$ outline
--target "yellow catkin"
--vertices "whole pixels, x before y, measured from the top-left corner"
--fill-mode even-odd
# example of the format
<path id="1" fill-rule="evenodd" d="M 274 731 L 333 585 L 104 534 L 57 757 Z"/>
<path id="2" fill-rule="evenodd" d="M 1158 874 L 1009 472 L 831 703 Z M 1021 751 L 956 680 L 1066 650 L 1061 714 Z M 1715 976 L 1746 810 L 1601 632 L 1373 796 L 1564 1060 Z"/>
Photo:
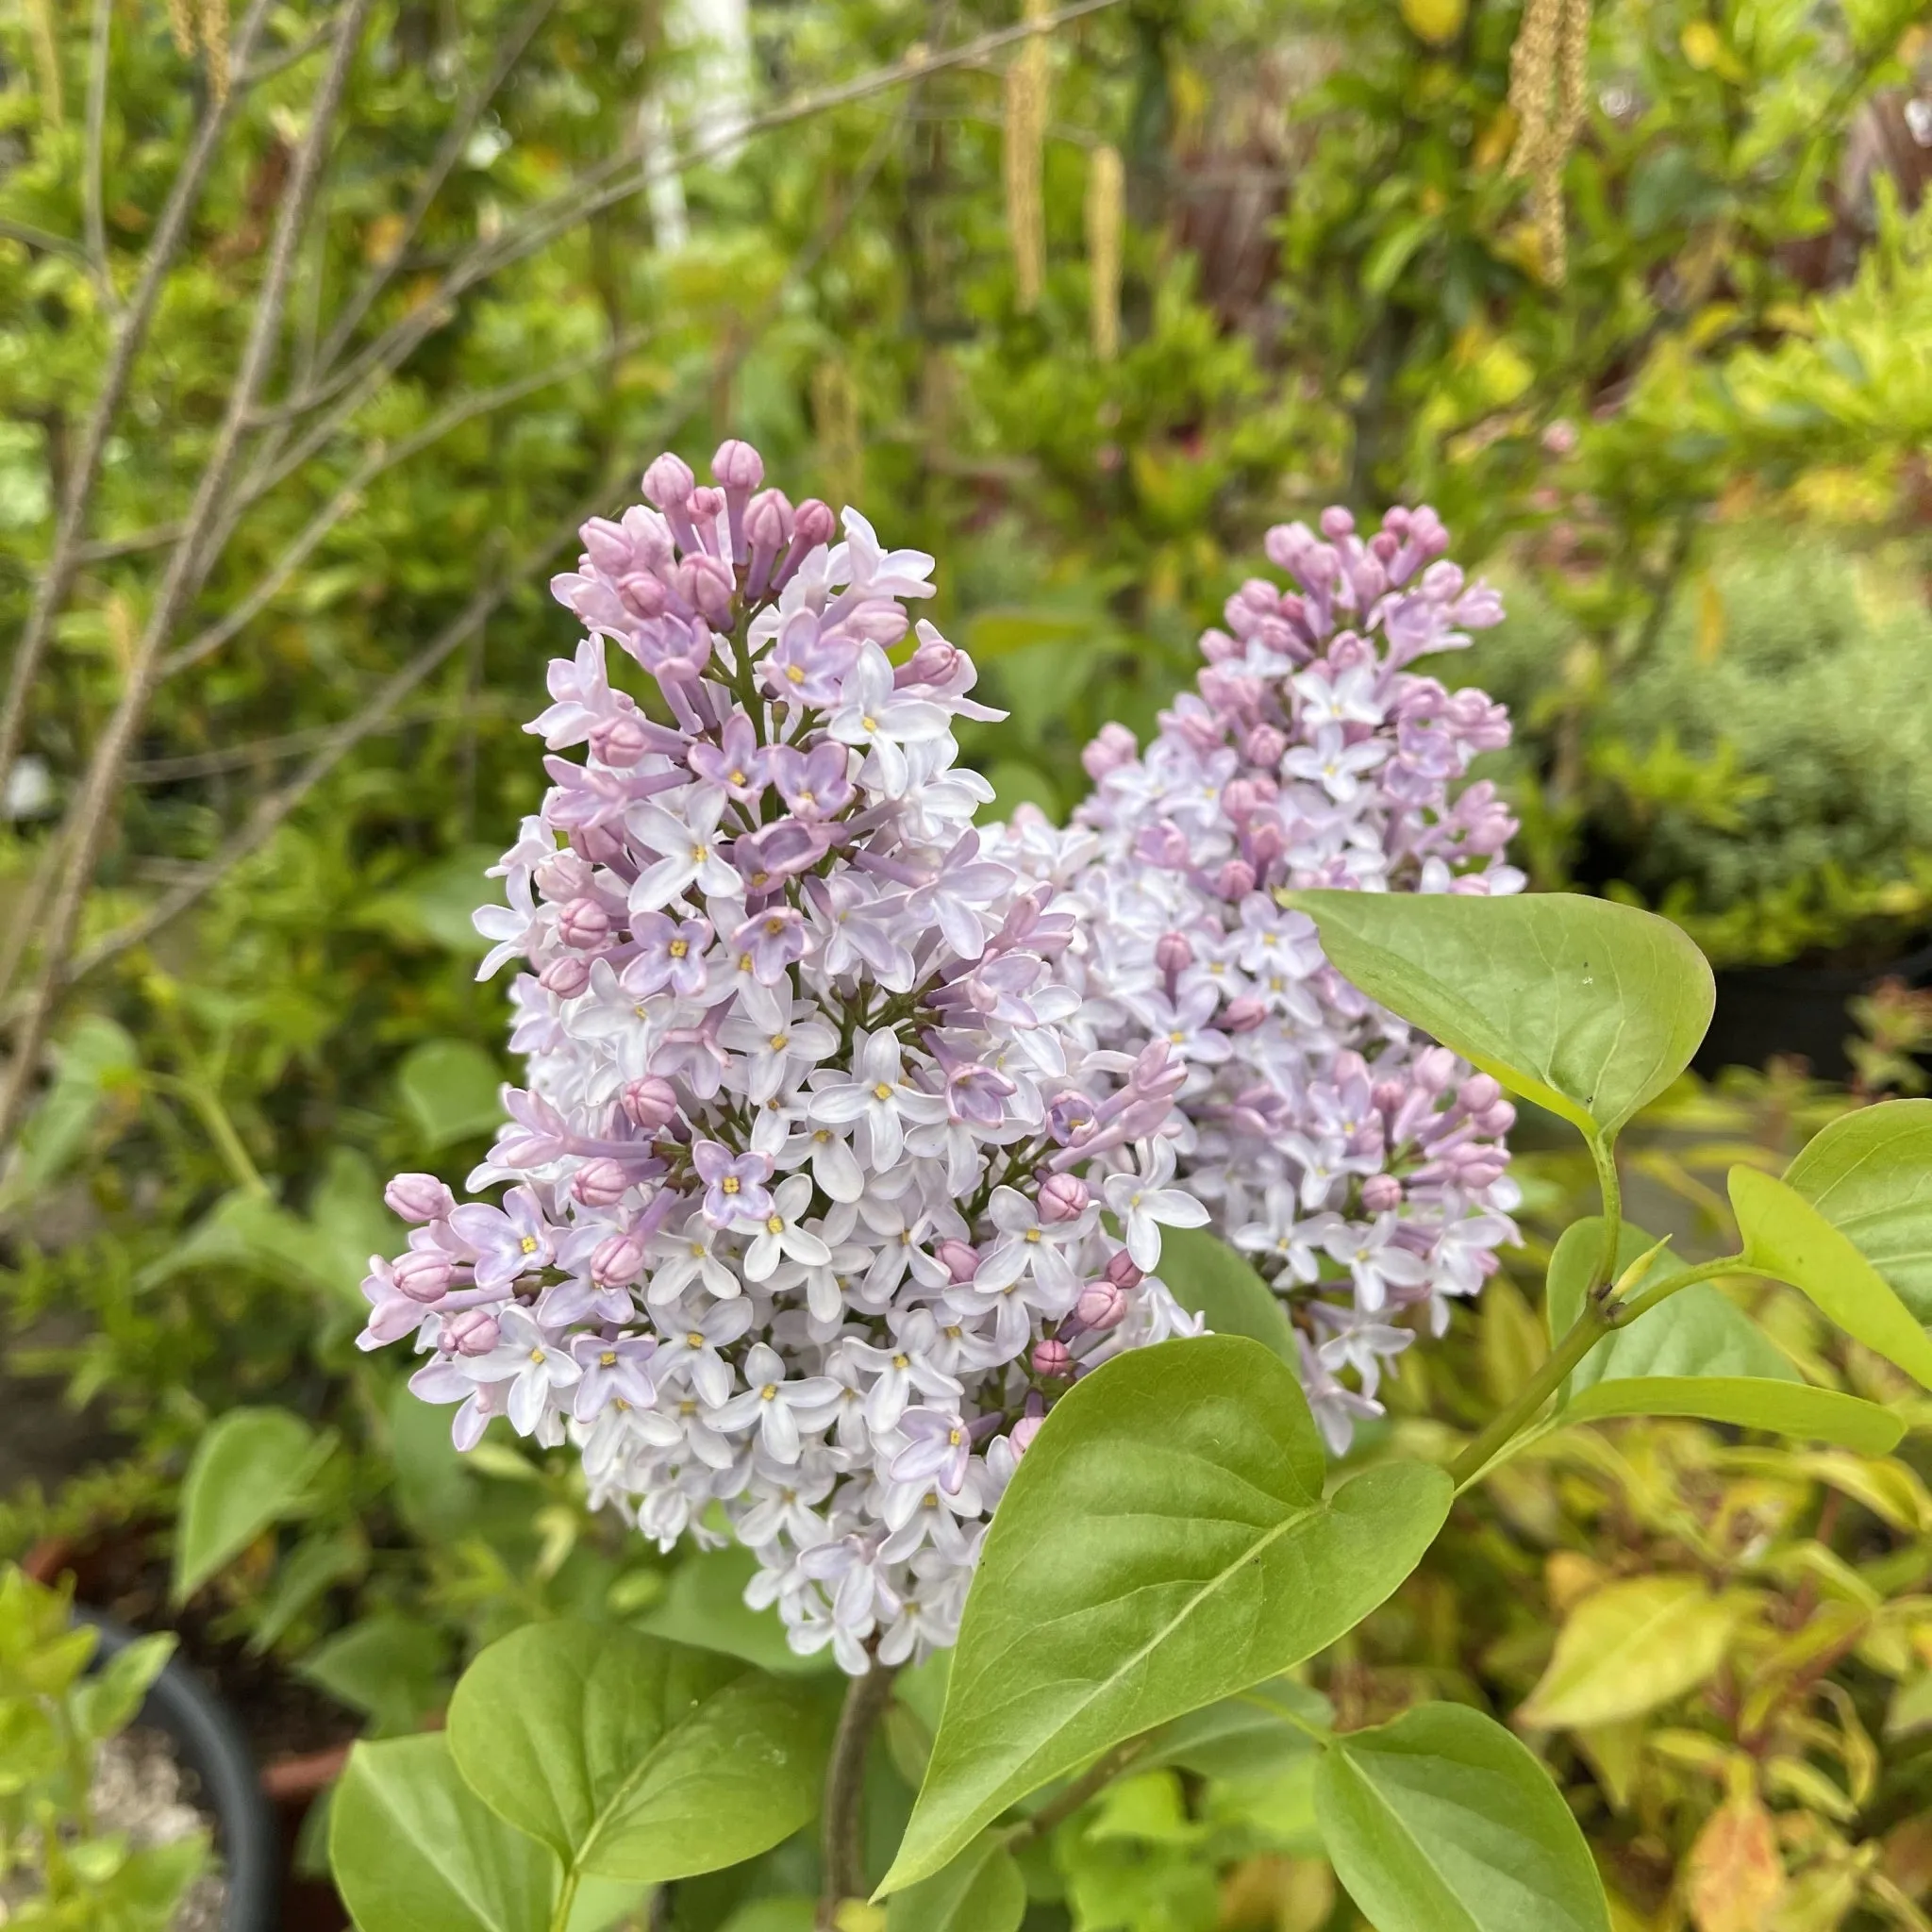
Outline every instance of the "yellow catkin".
<path id="1" fill-rule="evenodd" d="M 1008 67 L 1005 78 L 1004 166 L 1008 224 L 1015 260 L 1016 305 L 1023 313 L 1037 308 L 1043 285 L 1045 258 L 1044 212 L 1041 175 L 1048 103 L 1048 54 L 1044 33 L 1027 37 Z M 1024 19 L 1041 21 L 1049 12 L 1049 0 L 1025 0 Z"/>
<path id="2" fill-rule="evenodd" d="M 814 366 L 810 382 L 811 410 L 826 499 L 835 504 L 853 501 L 861 494 L 863 456 L 858 386 L 846 361 L 829 358 Z"/>
<path id="3" fill-rule="evenodd" d="M 1090 277 L 1091 342 L 1096 358 L 1105 363 L 1114 360 L 1119 352 L 1124 199 L 1124 169 L 1121 156 L 1113 146 L 1101 145 L 1091 153 L 1085 205 L 1085 219 Z"/>
<path id="4" fill-rule="evenodd" d="M 1562 192 L 1562 171 L 1587 114 L 1591 0 L 1527 0 L 1511 56 L 1509 104 L 1518 123 L 1517 140 L 1509 160 L 1509 173 L 1529 176 L 1532 209 L 1544 275 L 1552 284 L 1561 284 L 1566 275 L 1566 242 Z"/>
<path id="5" fill-rule="evenodd" d="M 27 0 L 26 11 L 44 119 L 58 128 L 65 124 L 64 96 L 52 0 Z"/>
<path id="6" fill-rule="evenodd" d="M 177 52 L 185 58 L 192 58 L 197 45 L 197 37 L 192 0 L 166 0 L 166 11 L 171 36 Z"/>
<path id="7" fill-rule="evenodd" d="M 200 41 L 206 52 L 210 91 L 218 101 L 226 99 L 230 77 L 229 42 L 229 18 L 226 0 L 200 0 L 199 14 Z"/>

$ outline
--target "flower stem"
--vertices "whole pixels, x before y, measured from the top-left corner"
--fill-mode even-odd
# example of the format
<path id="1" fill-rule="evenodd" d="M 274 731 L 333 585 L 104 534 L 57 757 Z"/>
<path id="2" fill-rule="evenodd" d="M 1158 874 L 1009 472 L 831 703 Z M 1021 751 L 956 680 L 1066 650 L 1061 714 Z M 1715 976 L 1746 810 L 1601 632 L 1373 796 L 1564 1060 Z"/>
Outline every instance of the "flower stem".
<path id="1" fill-rule="evenodd" d="M 1016 1850 L 1047 1835 L 1079 1809 L 1143 1754 L 1150 1740 L 1145 1734 L 1127 1739 L 1106 1753 L 1078 1778 L 1070 1783 L 1031 1816 L 1010 1829 L 1005 1840 L 1008 1850 Z"/>
<path id="2" fill-rule="evenodd" d="M 1743 1270 L 1745 1258 L 1741 1254 L 1722 1257 L 1664 1277 L 1653 1284 L 1629 1301 L 1610 1308 L 1611 1325 L 1619 1327 L 1627 1325 L 1679 1291 L 1695 1283 Z"/>
<path id="3" fill-rule="evenodd" d="M 834 1932 L 839 1907 L 848 1898 L 864 1898 L 868 1891 L 865 1870 L 862 1803 L 865 1763 L 872 1735 L 886 1707 L 897 1668 L 874 1664 L 865 1674 L 853 1679 L 843 1703 L 827 1769 L 822 1824 L 824 1880 L 818 1916 L 818 1932 Z"/>
<path id="4" fill-rule="evenodd" d="M 1592 1348 L 1614 1326 L 1611 1310 L 1601 1291 L 1586 1295 L 1584 1307 L 1575 1323 L 1514 1400 L 1499 1411 L 1454 1462 L 1449 1471 L 1459 1491 L 1481 1474 L 1509 1441 L 1533 1421 L 1544 1404 Z"/>

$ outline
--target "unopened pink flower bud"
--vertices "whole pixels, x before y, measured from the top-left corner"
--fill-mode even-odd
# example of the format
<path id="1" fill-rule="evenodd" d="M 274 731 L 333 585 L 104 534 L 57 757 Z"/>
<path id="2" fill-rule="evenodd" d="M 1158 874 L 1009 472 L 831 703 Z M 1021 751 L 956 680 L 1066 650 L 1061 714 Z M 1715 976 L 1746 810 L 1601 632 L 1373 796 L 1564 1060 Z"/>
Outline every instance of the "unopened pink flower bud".
<path id="1" fill-rule="evenodd" d="M 751 444 L 736 439 L 728 439 L 720 445 L 711 461 L 712 475 L 726 491 L 753 491 L 762 483 L 765 472 L 761 457 Z"/>
<path id="2" fill-rule="evenodd" d="M 1458 1089 L 1457 1099 L 1466 1113 L 1474 1115 L 1486 1111 L 1502 1098 L 1503 1090 L 1494 1077 L 1478 1073 L 1464 1080 Z"/>
<path id="3" fill-rule="evenodd" d="M 1091 779 L 1097 782 L 1108 774 L 1131 762 L 1138 754 L 1138 742 L 1133 733 L 1119 723 L 1108 723 L 1084 749 L 1081 756 L 1082 764 Z"/>
<path id="4" fill-rule="evenodd" d="M 1332 505 L 1322 512 L 1319 522 L 1323 534 L 1332 541 L 1337 541 L 1354 532 L 1356 526 L 1353 515 L 1346 508 Z"/>
<path id="5" fill-rule="evenodd" d="M 941 1241 L 935 1250 L 936 1257 L 946 1269 L 950 1279 L 956 1286 L 970 1282 L 977 1273 L 981 1257 L 971 1244 L 955 1238 L 950 1238 Z"/>
<path id="6" fill-rule="evenodd" d="M 472 1308 L 459 1311 L 444 1322 L 441 1333 L 441 1345 L 445 1350 L 473 1357 L 487 1355 L 497 1346 L 500 1336 L 499 1324 L 495 1318 L 483 1308 Z"/>
<path id="7" fill-rule="evenodd" d="M 922 642 L 909 659 L 896 669 L 894 675 L 895 688 L 903 689 L 914 685 L 945 685 L 954 675 L 960 656 L 958 648 L 943 639 L 934 638 Z"/>
<path id="8" fill-rule="evenodd" d="M 646 572 L 635 572 L 621 578 L 618 587 L 625 605 L 639 617 L 649 620 L 660 617 L 671 606 L 672 594 L 665 582 L 657 575 Z"/>
<path id="9" fill-rule="evenodd" d="M 1484 1110 L 1473 1119 L 1477 1132 L 1488 1138 L 1498 1139 L 1507 1134 L 1514 1126 L 1517 1117 L 1516 1108 L 1507 1101 L 1499 1101 L 1496 1105 Z"/>
<path id="10" fill-rule="evenodd" d="M 649 741 L 642 720 L 631 711 L 621 711 L 598 721 L 588 733 L 591 754 L 605 764 L 614 769 L 628 769 L 636 764 L 648 747 Z"/>
<path id="11" fill-rule="evenodd" d="M 564 944 L 578 950 L 595 950 L 608 941 L 614 923 L 609 911 L 595 897 L 585 895 L 572 900 L 561 908 L 558 927 L 558 937 Z"/>
<path id="12" fill-rule="evenodd" d="M 1009 1437 L 1016 1457 L 1023 1457 L 1037 1436 L 1045 1420 L 1044 1416 L 1024 1415 L 1012 1427 Z"/>
<path id="13" fill-rule="evenodd" d="M 587 1162 L 577 1173 L 573 1181 L 571 1193 L 582 1205 L 594 1208 L 613 1206 L 623 1198 L 630 1184 L 629 1177 L 621 1163 L 609 1158 L 598 1158 Z"/>
<path id="14" fill-rule="evenodd" d="M 1251 780 L 1237 778 L 1228 782 L 1223 789 L 1221 796 L 1222 806 L 1229 820 L 1237 824 L 1252 816 L 1261 802 L 1261 795 Z"/>
<path id="15" fill-rule="evenodd" d="M 1401 1205 L 1404 1195 L 1402 1184 L 1397 1177 L 1387 1173 L 1376 1173 L 1366 1177 L 1361 1184 L 1361 1200 L 1366 1212 L 1377 1215 L 1392 1211 Z"/>
<path id="16" fill-rule="evenodd" d="M 1438 1046 L 1428 1049 L 1418 1058 L 1414 1071 L 1416 1083 L 1431 1093 L 1441 1093 L 1455 1081 L 1457 1065 L 1456 1056 L 1446 1048 Z"/>
<path id="17" fill-rule="evenodd" d="M 419 1173 L 404 1173 L 393 1177 L 385 1189 L 384 1200 L 391 1210 L 407 1221 L 421 1223 L 445 1218 L 456 1207 L 455 1197 L 447 1185 L 434 1175 Z"/>
<path id="18" fill-rule="evenodd" d="M 561 998 L 574 999 L 583 992 L 589 983 L 591 975 L 590 962 L 579 953 L 570 953 L 562 956 L 549 963 L 539 975 L 539 982 L 545 990 Z"/>
<path id="19" fill-rule="evenodd" d="M 700 556 L 682 558 L 675 575 L 675 588 L 686 600 L 712 623 L 723 624 L 729 619 L 735 587 L 728 567 L 715 558 Z"/>
<path id="20" fill-rule="evenodd" d="M 1061 1378 L 1068 1374 L 1072 1366 L 1071 1354 L 1065 1343 L 1056 1339 L 1046 1338 L 1037 1342 L 1032 1352 L 1031 1361 L 1034 1372 L 1044 1378 Z"/>
<path id="21" fill-rule="evenodd" d="M 674 454 L 667 452 L 658 457 L 643 473 L 641 487 L 646 499 L 661 510 L 681 509 L 690 498 L 695 484 L 695 478 L 691 467 Z"/>
<path id="22" fill-rule="evenodd" d="M 1194 963 L 1195 955 L 1188 937 L 1178 932 L 1171 931 L 1160 938 L 1155 948 L 1156 965 L 1163 974 L 1171 978 L 1185 971 Z"/>
<path id="23" fill-rule="evenodd" d="M 1144 1278 L 1143 1272 L 1134 1263 L 1128 1251 L 1123 1248 L 1110 1258 L 1106 1271 L 1107 1279 L 1122 1291 L 1130 1291 L 1139 1286 Z"/>
<path id="24" fill-rule="evenodd" d="M 678 1095 L 671 1083 L 660 1076 L 649 1075 L 630 1081 L 624 1089 L 620 1098 L 622 1110 L 632 1124 L 641 1132 L 656 1133 L 675 1118 L 679 1110 Z"/>
<path id="25" fill-rule="evenodd" d="M 1372 1104 L 1376 1111 L 1388 1117 L 1392 1117 L 1403 1106 L 1408 1095 L 1408 1090 L 1399 1081 L 1389 1080 L 1375 1083 L 1372 1091 Z"/>
<path id="26" fill-rule="evenodd" d="M 830 507 L 819 499 L 809 497 L 798 506 L 794 514 L 794 542 L 801 551 L 807 551 L 830 542 L 837 529 L 837 518 Z"/>
<path id="27" fill-rule="evenodd" d="M 1091 1202 L 1091 1191 L 1085 1181 L 1070 1174 L 1053 1174 L 1041 1184 L 1038 1198 L 1038 1211 L 1041 1222 L 1051 1224 L 1076 1219 L 1086 1211 Z"/>
<path id="28" fill-rule="evenodd" d="M 752 499 L 746 508 L 744 525 L 747 539 L 758 549 L 774 553 L 791 539 L 794 526 L 794 513 L 788 498 L 781 490 L 763 490 Z"/>
<path id="29" fill-rule="evenodd" d="M 1216 664 L 1241 658 L 1243 654 L 1243 646 L 1237 639 L 1217 628 L 1211 628 L 1204 632 L 1200 641 L 1200 650 L 1205 659 L 1210 664 Z"/>
<path id="30" fill-rule="evenodd" d="M 392 1267 L 392 1277 L 398 1290 L 411 1300 L 427 1304 L 439 1300 L 448 1288 L 454 1273 L 452 1260 L 448 1256 L 435 1249 L 417 1249 L 399 1257 Z"/>
<path id="31" fill-rule="evenodd" d="M 1219 1017 L 1220 1030 L 1238 1035 L 1252 1031 L 1259 1027 L 1267 1018 L 1268 1008 L 1262 1001 L 1251 996 L 1241 996 L 1228 1003 Z"/>
<path id="32" fill-rule="evenodd" d="M 1074 1308 L 1074 1321 L 1080 1332 L 1106 1332 L 1118 1325 L 1126 1313 L 1126 1301 L 1120 1286 L 1110 1279 L 1103 1279 L 1090 1284 L 1083 1290 Z"/>
<path id="33" fill-rule="evenodd" d="M 610 1237 L 597 1246 L 591 1255 L 591 1269 L 592 1280 L 601 1287 L 615 1287 L 627 1285 L 637 1279 L 642 1269 L 645 1256 L 645 1245 L 635 1234 L 625 1233 Z"/>
<path id="34" fill-rule="evenodd" d="M 1256 877 L 1255 870 L 1244 859 L 1234 858 L 1226 861 L 1220 867 L 1215 876 L 1215 890 L 1220 897 L 1230 902 L 1240 901 L 1255 889 Z"/>
<path id="35" fill-rule="evenodd" d="M 1266 724 L 1255 726 L 1248 734 L 1243 746 L 1243 755 L 1248 762 L 1272 772 L 1278 766 L 1288 748 L 1286 737 L 1277 727 Z"/>

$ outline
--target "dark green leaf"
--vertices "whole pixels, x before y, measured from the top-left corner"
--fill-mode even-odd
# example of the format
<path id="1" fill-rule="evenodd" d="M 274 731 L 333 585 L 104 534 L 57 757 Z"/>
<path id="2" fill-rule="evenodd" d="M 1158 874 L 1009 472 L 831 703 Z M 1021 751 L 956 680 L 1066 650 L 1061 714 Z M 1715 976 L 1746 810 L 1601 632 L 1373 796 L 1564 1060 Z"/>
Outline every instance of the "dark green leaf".
<path id="1" fill-rule="evenodd" d="M 1609 1932 L 1608 1905 L 1578 1824 L 1546 1772 L 1522 1742 L 1494 1722 L 1460 1705 L 1421 1706 L 1387 1725 L 1337 1738 L 1317 1771 L 1317 1807 L 1326 1848 L 1341 1884 L 1380 1932 Z"/>
<path id="2" fill-rule="evenodd" d="M 284 1409 L 243 1407 L 227 1410 L 204 1434 L 183 1481 L 173 1573 L 173 1600 L 180 1604 L 300 1498 L 313 1472 L 317 1440 L 306 1423 Z"/>
<path id="3" fill-rule="evenodd" d="M 356 1623 L 327 1640 L 299 1664 L 295 1674 L 371 1720 L 379 1734 L 412 1729 L 423 1716 L 441 1703 L 449 1656 L 447 1640 L 432 1625 L 394 1612 L 382 1612 Z"/>
<path id="4" fill-rule="evenodd" d="M 1125 1353 L 1077 1384 L 1058 1405 L 1021 1465 L 991 1525 L 968 1604 L 927 1776 L 886 1890 L 901 1889 L 941 1869 L 1007 1807 L 1117 1742 L 1277 1674 L 1351 1628 L 1412 1570 L 1446 1514 L 1451 1485 L 1441 1470 L 1400 1462 L 1363 1472 L 1324 1498 L 1324 1455 L 1294 1374 L 1272 1352 L 1242 1337 L 1204 1337 Z"/>
<path id="5" fill-rule="evenodd" d="M 1293 1331 L 1282 1304 L 1243 1256 L 1206 1229 L 1164 1228 L 1159 1276 L 1181 1306 L 1205 1317 L 1211 1333 L 1245 1336 L 1264 1344 L 1293 1367 L 1298 1358 Z"/>

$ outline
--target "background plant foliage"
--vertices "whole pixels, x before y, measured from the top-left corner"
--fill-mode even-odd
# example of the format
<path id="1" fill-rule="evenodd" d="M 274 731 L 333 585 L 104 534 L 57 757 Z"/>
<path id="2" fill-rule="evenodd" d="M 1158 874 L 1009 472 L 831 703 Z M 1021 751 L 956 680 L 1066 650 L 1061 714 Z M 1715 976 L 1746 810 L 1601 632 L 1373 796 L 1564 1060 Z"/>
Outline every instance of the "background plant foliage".
<path id="1" fill-rule="evenodd" d="M 741 88 L 687 18 L 635 0 L 203 10 L 188 54 L 146 0 L 35 0 L 0 19 L 0 624 L 17 641 L 5 732 L 4 965 L 25 1119 L 1 1185 L 12 1385 L 89 1403 L 126 1459 L 58 1491 L 14 1488 L 5 1537 L 138 1521 L 214 1647 L 272 1653 L 382 1737 L 442 1705 L 461 1657 L 533 1617 L 612 1618 L 790 1669 L 724 1557 L 667 1565 L 587 1513 L 575 1477 L 501 1443 L 458 1459 L 439 1421 L 350 1343 L 389 1170 L 464 1171 L 487 1141 L 502 1074 L 500 996 L 469 982 L 481 872 L 541 782 L 519 725 L 561 631 L 541 580 L 644 450 L 753 437 L 796 490 L 891 505 L 891 537 L 942 555 L 941 610 L 1014 720 L 974 743 L 1005 802 L 1074 803 L 1078 747 L 1109 717 L 1146 727 L 1272 520 L 1424 495 L 1514 589 L 1519 613 L 1474 663 L 1518 711 L 1512 784 L 1538 882 L 1631 892 L 1682 919 L 1721 961 L 1908 950 L 1932 886 L 1922 729 L 1932 279 L 1915 89 L 1927 41 L 1907 0 L 1607 0 L 1594 26 L 1590 112 L 1563 175 L 1568 275 L 1560 290 L 1510 156 L 1512 5 L 1118 0 L 1051 35 L 1038 142 L 1007 123 L 1009 12 L 955 1 L 755 8 Z M 1442 1694 L 1530 1724 L 1636 1926 L 1924 1924 L 1928 1538 L 1922 1437 L 1887 1457 L 1746 1446 L 1705 1424 L 1593 1425 L 1550 1438 L 1462 1504 L 1424 1572 L 1316 1670 L 1345 1731 Z M 1024 1850 L 1039 1923 L 1135 1928 L 1348 1924 L 1322 1855 L 1310 1751 L 1267 1764 L 1180 1757 L 1130 1777 Z M 1775 1167 L 1840 1099 L 1779 1081 L 1657 1103 L 1624 1168 L 1715 1246 L 1718 1174 L 1742 1144 Z M 1410 1357 L 1393 1436 L 1460 1431 L 1541 1353 L 1535 1245 L 1444 1352 Z M 1757 1313 L 1814 1382 L 1896 1400 L 1896 1382 L 1781 1290 Z M 153 262 L 155 305 L 66 547 L 68 592 L 36 616 L 64 504 L 80 498 L 96 395 Z M 1607 1713 L 1553 1672 L 1629 1603 L 1651 1607 L 1626 1675 L 1657 1696 Z M 716 1927 L 751 1893 L 811 1895 L 810 1854 L 791 1843 L 740 1873 L 678 1887 L 675 1924 Z M 875 1807 L 895 1840 L 938 1714 L 907 1690 Z M 156 240 L 198 128 L 228 117 L 166 263 Z M 108 808 L 85 864 L 54 828 L 87 808 L 91 762 Z M 1535 1161 L 1534 1227 L 1578 1178 L 1557 1155 Z M 1724 1647 L 1686 1682 L 1643 1665 L 1697 1657 L 1672 1612 Z M 276 312 L 257 392 L 236 385 L 265 297 Z M 79 888 L 73 945 L 45 938 L 64 868 Z M 97 761 L 145 664 L 156 675 L 112 763 Z M 195 502 L 231 416 L 236 460 L 211 507 Z M 1912 1078 L 1895 1026 L 1873 1079 Z"/>

